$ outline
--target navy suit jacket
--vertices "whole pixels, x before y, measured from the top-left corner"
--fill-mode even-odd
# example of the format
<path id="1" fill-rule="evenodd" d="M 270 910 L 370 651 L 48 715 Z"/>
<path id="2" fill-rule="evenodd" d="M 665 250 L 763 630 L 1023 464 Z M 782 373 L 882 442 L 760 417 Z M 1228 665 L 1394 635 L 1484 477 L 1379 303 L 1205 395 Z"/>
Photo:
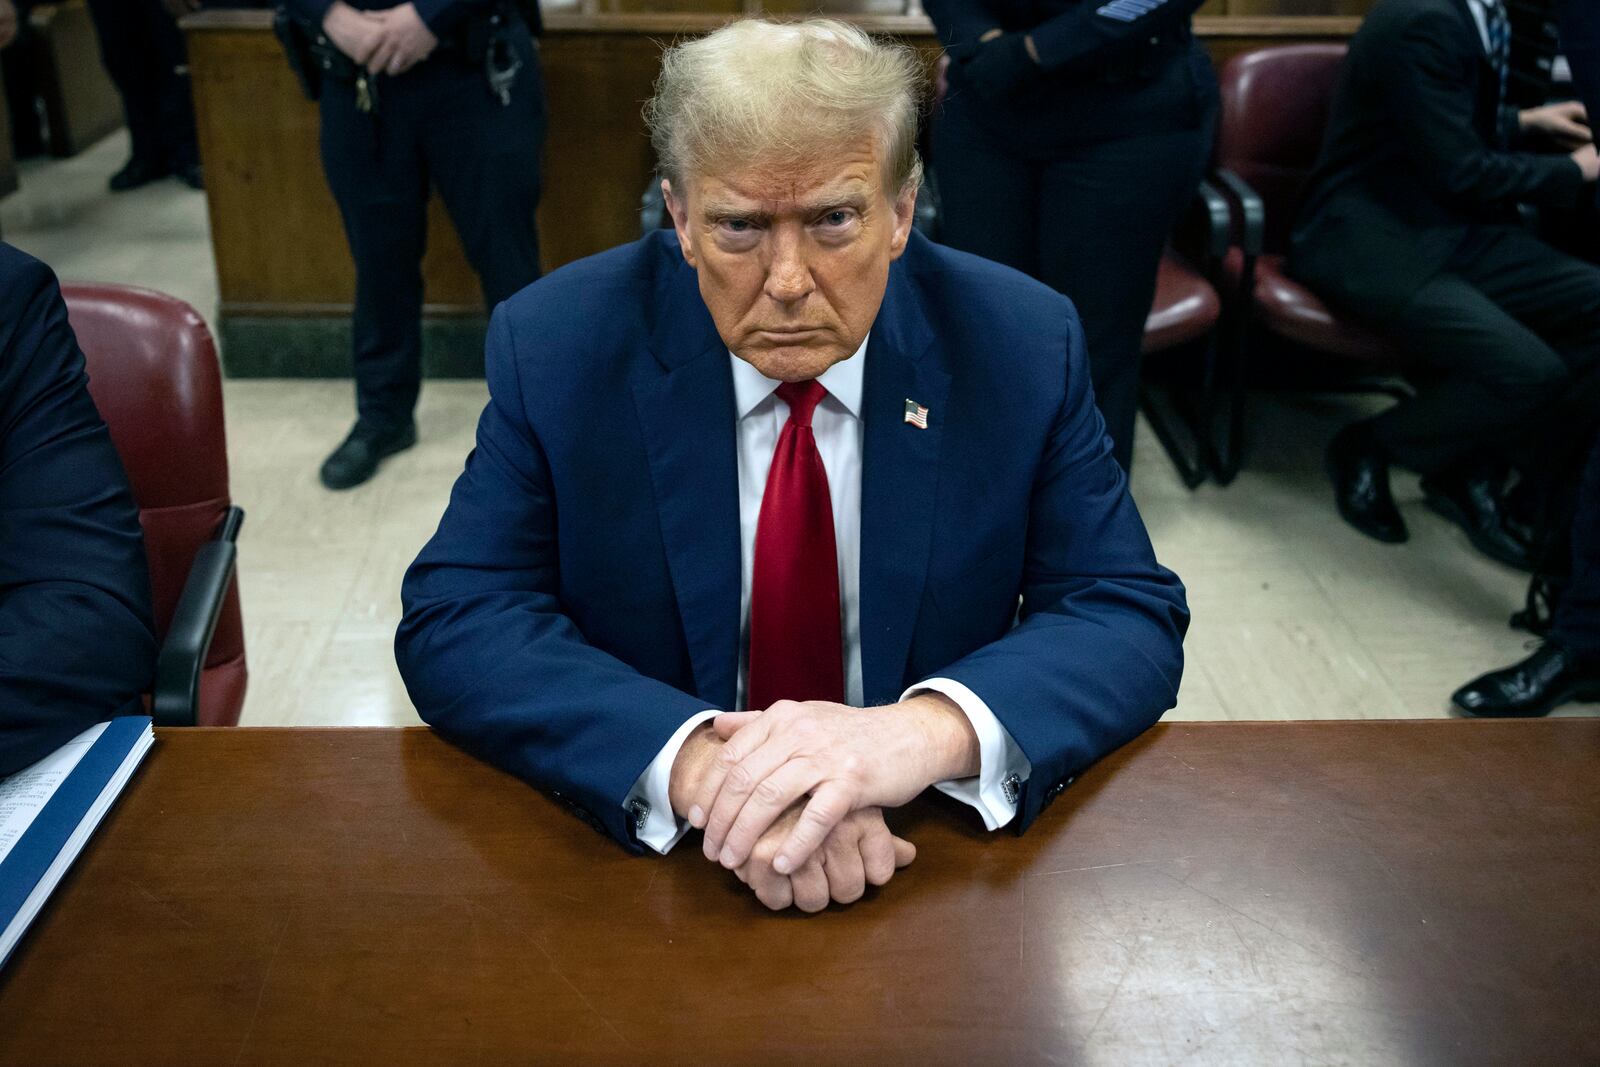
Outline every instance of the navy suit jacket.
<path id="1" fill-rule="evenodd" d="M 108 432 L 88 393 L 85 361 L 69 325 L 57 282 L 47 266 L 0 242 L 0 775 L 8 774 L 39 759 L 97 721 L 141 712 L 141 695 L 150 689 L 157 649 L 152 629 L 149 577 L 136 504 Z"/>
<path id="2" fill-rule="evenodd" d="M 406 575 L 396 648 L 399 666 L 421 717 L 466 749 L 552 792 L 588 822 L 639 848 L 623 804 L 640 774 L 687 717 L 708 708 L 733 709 L 739 660 L 741 579 L 734 392 L 729 356 L 670 230 L 560 269 L 495 309 L 485 357 L 491 398 L 439 529 Z M 908 685 L 936 675 L 964 682 L 991 707 L 1033 765 L 1019 801 L 1019 830 L 1082 768 L 1147 728 L 1176 701 L 1187 615 L 1181 582 L 1157 563 L 1093 401 L 1082 333 L 1069 300 L 1019 273 L 913 237 L 893 267 L 865 357 L 859 630 L 866 702 L 893 703 Z M 925 431 L 903 421 L 907 398 L 930 408 Z"/>

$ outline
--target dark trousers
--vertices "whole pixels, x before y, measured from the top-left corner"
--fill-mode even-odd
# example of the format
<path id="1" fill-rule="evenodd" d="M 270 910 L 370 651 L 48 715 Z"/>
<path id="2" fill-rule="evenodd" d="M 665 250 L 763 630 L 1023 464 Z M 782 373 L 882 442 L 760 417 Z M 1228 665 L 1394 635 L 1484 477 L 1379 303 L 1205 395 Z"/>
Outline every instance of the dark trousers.
<path id="1" fill-rule="evenodd" d="M 1210 151 L 1210 122 L 1192 128 L 1056 145 L 1042 152 L 999 141 L 984 124 L 980 104 L 953 90 L 933 124 L 932 164 L 940 197 L 940 239 L 945 243 L 1026 272 L 1071 298 L 1083 323 L 1096 398 L 1122 467 L 1131 466 L 1144 326 L 1153 302 L 1158 265 L 1169 235 L 1196 190 Z"/>
<path id="2" fill-rule="evenodd" d="M 1372 424 L 1378 440 L 1397 462 L 1423 474 L 1442 474 L 1462 466 L 1505 457 L 1546 431 L 1539 422 L 1557 409 L 1570 382 L 1600 362 L 1600 268 L 1554 250 L 1528 230 L 1514 226 L 1476 226 L 1442 272 L 1424 285 L 1395 321 L 1384 326 L 1423 370 L 1417 395 L 1382 414 Z"/>
<path id="3" fill-rule="evenodd" d="M 547 125 L 539 57 L 525 29 L 519 26 L 514 46 L 524 63 L 505 106 L 491 94 L 482 68 L 448 56 L 435 57 L 397 77 L 377 77 L 378 108 L 369 114 L 358 111 L 353 86 L 325 81 L 321 99 L 321 149 L 326 175 L 340 210 L 357 271 L 353 340 L 357 408 L 361 423 L 388 430 L 409 422 L 420 389 L 422 274 L 430 184 L 438 190 L 491 308 L 540 277 L 535 212 L 540 194 L 540 159 Z"/>
<path id="4" fill-rule="evenodd" d="M 1571 534 L 1572 561 L 1569 581 L 1557 606 L 1552 623 L 1552 638 L 1572 648 L 1582 656 L 1600 658 L 1600 437 L 1597 437 L 1584 470 L 1578 493 Z"/>
<path id="5" fill-rule="evenodd" d="M 87 0 L 99 40 L 103 62 L 121 98 L 132 142 L 132 156 L 158 166 L 185 167 L 199 162 L 191 86 L 186 65 L 186 52 L 180 29 L 158 0 Z"/>

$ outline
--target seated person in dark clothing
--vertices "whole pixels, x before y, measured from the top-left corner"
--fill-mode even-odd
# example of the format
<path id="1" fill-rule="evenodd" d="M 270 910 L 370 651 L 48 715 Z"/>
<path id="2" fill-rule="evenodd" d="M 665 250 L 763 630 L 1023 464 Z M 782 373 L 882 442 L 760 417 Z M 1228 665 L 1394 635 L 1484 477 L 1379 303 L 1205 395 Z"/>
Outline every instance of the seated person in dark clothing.
<path id="1" fill-rule="evenodd" d="M 1517 111 L 1504 105 L 1510 35 L 1503 0 L 1379 0 L 1354 39 L 1332 105 L 1326 137 L 1293 234 L 1288 269 L 1319 295 L 1395 339 L 1417 373 L 1417 396 L 1340 432 L 1329 449 L 1329 466 L 1341 515 L 1359 530 L 1382 541 L 1403 542 L 1408 532 L 1389 492 L 1388 467 L 1394 462 L 1421 473 L 1429 506 L 1462 526 L 1479 550 L 1513 565 L 1528 566 L 1526 546 L 1504 526 L 1497 479 L 1513 446 L 1535 429 L 1573 376 L 1600 361 L 1600 269 L 1552 249 L 1518 221 L 1519 202 L 1565 209 L 1591 193 L 1600 168 L 1580 103 Z M 1512 150 L 1512 142 L 1535 134 L 1563 150 L 1543 153 Z"/>
<path id="2" fill-rule="evenodd" d="M 1600 701 L 1600 438 L 1596 439 L 1581 481 L 1571 531 L 1571 573 L 1552 614 L 1549 634 L 1541 647 L 1520 663 L 1484 675 L 1459 689 L 1451 698 L 1458 708 L 1471 715 L 1491 717 L 1522 717 L 1543 715 L 1566 702 L 1577 700 Z"/>
<path id="3" fill-rule="evenodd" d="M 137 507 L 117 453 L 88 392 L 84 358 L 71 331 L 58 286 L 48 267 L 0 242 L 0 777 L 33 763 L 96 722 L 141 711 L 141 695 L 150 688 L 158 649 L 153 632 L 149 577 Z"/>
<path id="4" fill-rule="evenodd" d="M 1571 526 L 1571 569 L 1567 583 L 1553 611 L 1548 639 L 1536 652 L 1517 664 L 1485 674 L 1459 689 L 1452 698 L 1455 705 L 1468 714 L 1483 716 L 1538 716 L 1572 700 L 1600 700 L 1600 439 L 1597 435 L 1580 483 Z M 1589 0 L 1566 0 L 1561 7 L 1561 41 L 1571 64 L 1575 86 L 1591 114 L 1600 114 L 1600 6 Z"/>

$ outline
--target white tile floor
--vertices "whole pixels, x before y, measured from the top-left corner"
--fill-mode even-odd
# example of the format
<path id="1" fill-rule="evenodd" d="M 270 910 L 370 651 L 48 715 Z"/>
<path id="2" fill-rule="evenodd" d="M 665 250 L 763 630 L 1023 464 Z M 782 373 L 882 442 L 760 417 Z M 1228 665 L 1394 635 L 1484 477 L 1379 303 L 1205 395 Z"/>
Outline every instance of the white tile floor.
<path id="1" fill-rule="evenodd" d="M 1523 596 L 1525 578 L 1473 553 L 1458 533 L 1422 508 L 1414 479 L 1397 478 L 1396 491 L 1414 536 L 1406 546 L 1384 546 L 1360 537 L 1336 518 L 1320 467 L 1320 450 L 1334 428 L 1367 400 L 1302 397 L 1261 399 L 1253 408 L 1251 464 L 1232 487 L 1186 491 L 1142 426 L 1133 488 L 1162 559 L 1186 579 L 1194 616 L 1177 719 L 1272 719 L 1445 716 L 1449 691 L 1479 671 L 1521 658 L 1527 637 L 1505 626 Z M 395 668 L 391 650 L 401 574 L 438 521 L 487 393 L 480 382 L 428 382 L 419 411 L 420 445 L 390 462 L 377 480 L 344 495 L 325 492 L 315 480 L 316 465 L 349 427 L 352 394 L 346 381 L 232 381 L 225 386 L 234 497 L 250 513 L 240 543 L 240 573 L 252 678 L 243 722 L 254 725 L 322 724 L 381 725 L 417 722 Z M 126 139 L 117 134 L 72 160 L 24 163 L 21 192 L 0 204 L 0 233 L 71 279 L 131 282 L 173 293 L 214 317 L 217 295 L 203 196 L 170 181 L 117 197 L 105 193 L 105 181 L 126 156 Z M 1560 714 L 1600 714 L 1600 705 L 1567 708 Z"/>

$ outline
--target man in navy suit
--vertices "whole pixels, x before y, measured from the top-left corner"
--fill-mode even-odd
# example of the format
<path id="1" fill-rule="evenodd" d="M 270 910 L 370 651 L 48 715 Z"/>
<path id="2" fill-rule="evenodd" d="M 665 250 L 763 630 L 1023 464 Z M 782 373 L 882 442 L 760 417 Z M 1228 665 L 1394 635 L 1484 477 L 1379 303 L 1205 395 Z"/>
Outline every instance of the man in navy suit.
<path id="1" fill-rule="evenodd" d="M 562 269 L 498 307 L 486 356 L 491 401 L 439 529 L 405 578 L 398 664 L 422 717 L 468 750 L 538 785 L 632 849 L 666 851 L 692 826 L 704 830 L 704 854 L 736 873 L 768 907 L 815 911 L 887 881 L 915 850 L 888 831 L 882 812 L 934 786 L 977 809 L 987 827 L 1026 827 L 1087 765 L 1144 730 L 1176 701 L 1188 615 L 1180 581 L 1157 563 L 1093 400 L 1081 329 L 1069 301 L 1018 272 L 932 245 L 910 229 L 920 169 L 914 146 L 920 60 L 838 21 L 742 22 L 667 52 L 649 115 L 675 229 Z"/>
<path id="2" fill-rule="evenodd" d="M 140 711 L 140 701 L 153 679 L 157 647 L 152 628 L 149 579 L 138 512 L 117 453 L 88 392 L 85 361 L 69 325 L 57 282 L 47 266 L 0 242 L 0 777 L 29 765 L 96 722 Z"/>

